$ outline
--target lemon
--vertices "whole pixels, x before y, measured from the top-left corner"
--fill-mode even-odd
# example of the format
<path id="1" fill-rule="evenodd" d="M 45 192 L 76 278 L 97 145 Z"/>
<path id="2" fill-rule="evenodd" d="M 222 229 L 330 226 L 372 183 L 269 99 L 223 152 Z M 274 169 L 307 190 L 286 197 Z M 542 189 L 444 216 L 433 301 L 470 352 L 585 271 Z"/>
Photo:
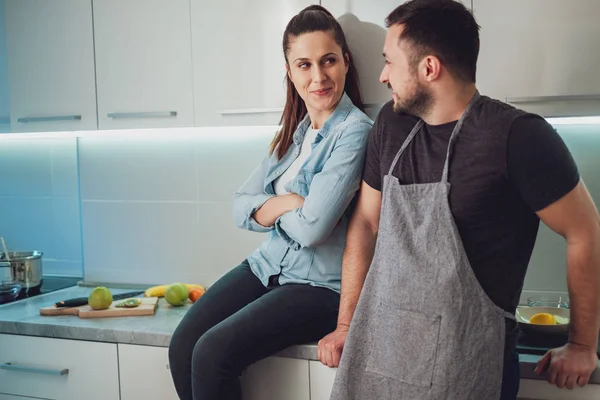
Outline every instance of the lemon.
<path id="1" fill-rule="evenodd" d="M 94 288 L 88 297 L 88 303 L 92 309 L 96 310 L 100 310 L 109 308 L 113 301 L 112 294 L 108 288 L 102 286 Z"/>
<path id="2" fill-rule="evenodd" d="M 184 284 L 180 283 L 174 283 L 169 285 L 165 291 L 164 296 L 167 302 L 173 306 L 182 306 L 187 302 L 188 298 L 188 289 Z"/>
<path id="3" fill-rule="evenodd" d="M 546 313 L 539 313 L 534 315 L 530 318 L 530 322 L 531 324 L 542 325 L 554 325 L 556 324 L 556 320 L 554 316 L 550 314 Z"/>

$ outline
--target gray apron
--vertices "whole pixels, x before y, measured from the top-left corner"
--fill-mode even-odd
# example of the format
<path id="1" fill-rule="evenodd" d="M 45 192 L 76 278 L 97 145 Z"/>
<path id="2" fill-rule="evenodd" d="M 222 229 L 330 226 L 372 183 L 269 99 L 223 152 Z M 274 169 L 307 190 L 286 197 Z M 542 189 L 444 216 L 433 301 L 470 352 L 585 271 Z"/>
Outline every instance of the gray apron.
<path id="1" fill-rule="evenodd" d="M 495 400 L 500 398 L 504 359 L 505 333 L 505 318 L 515 318 L 490 300 L 474 275 L 450 210 L 448 174 L 452 144 L 474 104 L 481 97 L 476 93 L 452 133 L 440 182 L 420 184 L 401 185 L 392 173 L 401 155 L 424 124 L 422 120 L 417 123 L 395 157 L 383 183 L 379 230 L 374 256 L 351 325 L 335 380 L 330 400 Z"/>

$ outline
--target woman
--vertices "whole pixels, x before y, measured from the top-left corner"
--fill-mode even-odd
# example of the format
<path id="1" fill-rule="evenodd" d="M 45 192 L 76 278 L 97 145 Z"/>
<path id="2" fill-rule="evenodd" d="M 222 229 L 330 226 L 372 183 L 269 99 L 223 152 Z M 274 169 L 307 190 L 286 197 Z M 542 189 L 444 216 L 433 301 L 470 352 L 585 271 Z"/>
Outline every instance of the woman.
<path id="1" fill-rule="evenodd" d="M 222 277 L 191 307 L 172 336 L 169 352 L 170 369 L 180 399 L 222 400 L 242 398 L 239 377 L 246 367 L 292 345 L 317 341 L 336 327 L 341 275 L 341 263 L 351 202 L 359 188 L 368 134 L 373 122 L 363 113 L 356 69 L 341 27 L 332 15 L 322 7 L 313 5 L 306 8 L 290 21 L 284 33 L 283 46 L 287 72 L 287 99 L 281 122 L 282 127 L 272 142 L 269 154 L 234 196 L 234 217 L 238 226 L 253 231 L 267 233 L 265 241 L 245 261 Z"/>

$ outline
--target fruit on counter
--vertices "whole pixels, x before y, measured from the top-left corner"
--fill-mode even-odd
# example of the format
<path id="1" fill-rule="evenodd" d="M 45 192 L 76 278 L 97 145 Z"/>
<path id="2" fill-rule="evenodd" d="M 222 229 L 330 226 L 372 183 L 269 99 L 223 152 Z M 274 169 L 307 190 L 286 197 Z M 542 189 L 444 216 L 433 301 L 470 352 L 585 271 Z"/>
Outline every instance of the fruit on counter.
<path id="1" fill-rule="evenodd" d="M 127 299 L 122 301 L 115 305 L 115 307 L 126 308 L 133 308 L 138 307 L 141 303 L 141 299 L 135 298 L 130 298 L 132 299 Z"/>
<path id="2" fill-rule="evenodd" d="M 194 288 L 189 290 L 189 299 L 194 303 L 203 295 L 205 291 L 203 290 Z"/>
<path id="3" fill-rule="evenodd" d="M 157 286 L 154 286 L 147 289 L 146 289 L 145 293 L 145 297 L 164 297 L 166 290 L 169 286 L 170 285 L 161 285 Z M 187 289 L 188 291 L 192 289 L 198 289 L 204 291 L 205 289 L 202 285 L 194 284 L 183 284 Z"/>
<path id="4" fill-rule="evenodd" d="M 542 325 L 554 325 L 556 324 L 556 320 L 554 316 L 548 313 L 539 313 L 534 315 L 530 318 L 530 322 L 531 324 Z"/>
<path id="5" fill-rule="evenodd" d="M 113 301 L 112 293 L 108 288 L 101 286 L 94 288 L 91 292 L 88 297 L 88 303 L 91 308 L 95 310 L 99 310 L 108 309 L 111 305 Z"/>
<path id="6" fill-rule="evenodd" d="M 166 301 L 173 306 L 182 306 L 187 302 L 188 298 L 188 289 L 184 284 L 180 283 L 173 283 L 166 288 L 164 295 Z"/>

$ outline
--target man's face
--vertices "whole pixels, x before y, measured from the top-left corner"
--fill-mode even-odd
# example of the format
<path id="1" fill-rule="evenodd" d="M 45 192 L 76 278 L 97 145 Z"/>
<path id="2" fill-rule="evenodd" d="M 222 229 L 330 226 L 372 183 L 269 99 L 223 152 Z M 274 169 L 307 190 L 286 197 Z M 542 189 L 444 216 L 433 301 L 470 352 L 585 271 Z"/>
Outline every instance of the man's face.
<path id="1" fill-rule="evenodd" d="M 391 26 L 387 32 L 383 52 L 385 59 L 385 65 L 380 76 L 380 81 L 388 86 L 392 91 L 395 112 L 404 112 L 421 117 L 430 111 L 433 101 L 433 96 L 428 86 L 419 79 L 419 60 L 415 56 L 415 51 L 408 41 L 404 39 L 399 41 L 400 36 L 404 28 L 403 25 L 396 24 Z"/>

